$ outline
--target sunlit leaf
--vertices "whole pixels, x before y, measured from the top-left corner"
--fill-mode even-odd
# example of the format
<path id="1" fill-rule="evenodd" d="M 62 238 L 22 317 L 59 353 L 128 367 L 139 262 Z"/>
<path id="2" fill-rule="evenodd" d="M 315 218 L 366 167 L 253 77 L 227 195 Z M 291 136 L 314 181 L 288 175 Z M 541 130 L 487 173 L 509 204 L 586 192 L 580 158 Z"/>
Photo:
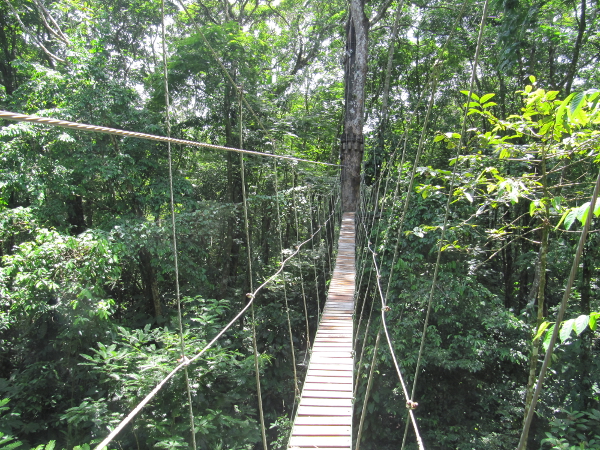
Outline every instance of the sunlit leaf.
<path id="1" fill-rule="evenodd" d="M 573 326 L 575 322 L 575 319 L 569 319 L 561 324 L 561 327 L 559 335 L 561 342 L 565 342 L 569 338 L 571 333 L 573 329 Z"/>
<path id="2" fill-rule="evenodd" d="M 533 339 L 534 341 L 539 339 L 550 325 L 551 323 L 547 321 L 544 321 L 539 327 L 537 332 Z"/>
<path id="3" fill-rule="evenodd" d="M 564 221 L 566 231 L 570 229 L 572 224 L 573 224 L 577 217 L 577 210 L 575 209 L 567 212 Z"/>
<path id="4" fill-rule="evenodd" d="M 495 93 L 490 93 L 483 95 L 479 100 L 481 104 L 483 104 L 485 103 L 496 95 Z"/>
<path id="5" fill-rule="evenodd" d="M 589 322 L 589 326 L 591 330 L 596 330 L 597 324 L 598 319 L 600 319 L 600 313 L 596 312 L 590 314 Z"/>
<path id="6" fill-rule="evenodd" d="M 549 328 L 544 338 L 543 345 L 544 349 L 547 350 L 549 346 L 553 332 L 554 332 L 555 324 L 552 324 Z"/>
<path id="7" fill-rule="evenodd" d="M 576 318 L 574 323 L 573 328 L 576 333 L 578 337 L 587 327 L 590 319 L 588 315 L 581 315 L 577 318 Z"/>

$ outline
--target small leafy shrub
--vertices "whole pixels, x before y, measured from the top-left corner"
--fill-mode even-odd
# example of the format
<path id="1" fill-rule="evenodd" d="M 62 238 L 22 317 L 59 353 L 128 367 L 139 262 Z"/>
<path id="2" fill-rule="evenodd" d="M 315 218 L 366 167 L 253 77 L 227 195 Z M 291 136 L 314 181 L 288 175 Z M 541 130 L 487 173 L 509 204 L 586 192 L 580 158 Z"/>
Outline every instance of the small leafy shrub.
<path id="1" fill-rule="evenodd" d="M 589 411 L 562 411 L 559 416 L 550 423 L 551 431 L 546 433 L 547 438 L 542 440 L 542 449 L 567 450 L 583 449 L 600 450 L 600 411 L 593 409 Z"/>

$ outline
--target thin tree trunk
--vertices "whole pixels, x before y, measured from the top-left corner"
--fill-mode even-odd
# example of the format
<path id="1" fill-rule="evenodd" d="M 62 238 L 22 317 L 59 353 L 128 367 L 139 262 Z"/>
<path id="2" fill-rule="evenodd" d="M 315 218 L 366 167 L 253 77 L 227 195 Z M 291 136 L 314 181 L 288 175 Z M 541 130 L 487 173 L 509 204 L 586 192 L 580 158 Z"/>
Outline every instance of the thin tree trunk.
<path id="1" fill-rule="evenodd" d="M 549 205 L 545 203 L 545 213 L 542 219 L 542 235 L 539 253 L 538 264 L 536 268 L 536 278 L 538 278 L 537 272 L 539 275 L 539 287 L 537 291 L 537 317 L 535 330 L 537 331 L 544 320 L 545 287 L 546 283 L 546 273 L 548 250 L 548 241 L 550 225 L 549 221 L 550 213 Z M 526 420 L 528 411 L 531 404 L 537 379 L 537 368 L 539 356 L 540 338 L 533 340 L 529 368 L 529 374 L 526 393 L 524 422 Z M 542 176 L 542 181 L 545 197 L 549 198 L 545 159 L 545 153 L 542 152 L 542 160 L 541 164 Z M 522 450 L 526 450 L 528 429 L 524 437 L 525 446 Z"/>
<path id="2" fill-rule="evenodd" d="M 580 51 L 582 46 L 583 38 L 586 28 L 586 0 L 581 0 L 581 14 L 578 23 L 578 33 L 573 53 L 573 56 L 566 79 L 565 92 L 566 95 L 570 94 L 573 82 L 575 77 Z"/>

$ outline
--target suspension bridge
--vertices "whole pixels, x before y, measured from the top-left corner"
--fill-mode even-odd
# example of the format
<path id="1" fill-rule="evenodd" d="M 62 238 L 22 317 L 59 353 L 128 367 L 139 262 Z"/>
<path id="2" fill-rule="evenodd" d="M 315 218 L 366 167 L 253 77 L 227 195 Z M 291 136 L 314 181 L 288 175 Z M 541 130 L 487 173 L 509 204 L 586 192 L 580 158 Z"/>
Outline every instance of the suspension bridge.
<path id="1" fill-rule="evenodd" d="M 353 385 L 353 327 L 355 281 L 355 213 L 349 212 L 343 214 L 336 261 L 327 299 L 312 349 L 310 362 L 289 445 L 289 449 L 324 448 L 350 449 L 352 437 Z"/>
<path id="2" fill-rule="evenodd" d="M 379 228 L 373 233 L 377 208 L 386 208 L 386 199 L 380 200 L 378 191 L 372 204 L 360 206 L 363 211 L 374 210 L 369 230 L 365 221 L 358 221 L 364 228 L 364 232 L 356 233 L 356 212 L 345 212 L 341 218 L 341 226 L 335 267 L 310 354 L 308 368 L 298 401 L 287 449 L 349 450 L 360 446 L 362 428 L 367 408 L 381 334 L 385 335 L 407 406 L 405 440 L 410 423 L 412 424 L 418 447 L 424 449 L 413 412 L 415 390 L 439 264 L 441 245 L 438 246 L 438 258 L 428 303 L 420 350 L 413 381 L 412 394 L 407 389 L 387 329 L 385 317 L 389 287 L 382 287 L 376 251 L 377 245 L 371 246 L 370 236 L 379 234 Z M 357 365 L 355 360 L 356 338 L 354 320 L 357 319 L 359 330 L 363 316 L 365 300 L 359 318 L 355 310 L 356 294 L 357 266 L 363 277 L 366 257 L 357 265 L 356 248 L 371 251 L 378 295 L 381 300 L 381 325 L 377 333 L 358 430 L 353 430 L 354 405 L 358 375 L 354 368 L 362 366 L 362 351 Z M 253 317 L 254 299 L 262 289 L 282 275 L 287 262 L 298 255 L 304 245 L 312 241 L 337 214 L 333 210 L 329 217 L 321 223 L 305 241 L 299 242 L 294 252 L 281 262 L 281 267 L 262 284 L 247 294 L 249 301 L 203 349 L 191 357 L 183 356 L 178 364 L 95 449 L 104 450 L 120 432 L 180 370 L 185 372 L 190 413 L 190 423 L 192 447 L 196 449 L 192 397 L 187 372 L 188 366 L 196 361 L 242 317 L 251 309 Z M 133 138 L 146 139 L 167 143 L 169 147 L 169 168 L 175 268 L 177 257 L 170 143 L 240 153 L 242 184 L 244 175 L 243 155 L 249 155 L 328 165 L 335 165 L 287 156 L 245 150 L 241 141 L 238 149 L 170 137 L 170 125 L 167 126 L 168 136 L 158 136 L 43 117 L 0 111 L 0 118 Z M 400 221 L 398 236 L 402 234 L 403 221 L 408 207 L 415 172 L 423 148 L 429 115 L 433 103 L 437 79 L 431 80 L 431 96 L 422 130 Z M 266 429 L 263 415 L 256 338 L 255 333 L 253 339 L 256 368 L 257 392 L 263 448 L 267 450 Z M 268 136 L 267 132 L 197 25 L 195 25 L 200 35 L 240 96 L 240 117 L 243 101 Z M 376 186 L 380 189 L 383 178 L 391 179 L 391 168 L 404 166 L 391 155 L 386 172 L 381 174 Z M 246 242 L 250 243 L 248 230 L 247 195 L 243 192 L 246 229 Z M 444 234 L 447 227 L 451 196 L 449 196 L 440 242 L 444 241 Z M 398 250 L 398 238 L 388 278 L 392 278 Z M 169 101 L 165 58 L 165 87 L 168 125 Z M 390 207 L 397 205 L 398 183 Z M 363 336 L 368 335 L 371 318 L 370 314 Z M 251 273 L 251 255 L 248 247 L 248 263 Z M 307 341 L 311 339 L 307 319 Z M 482 25 L 486 16 L 487 0 L 482 19 Z M 469 92 L 473 91 L 474 71 Z M 290 341 L 293 354 L 293 338 L 290 331 Z M 179 308 L 179 286 L 177 286 L 177 299 Z M 481 40 L 480 35 L 477 48 L 478 53 Z M 370 196 L 362 196 L 364 202 Z M 163 16 L 163 43 L 164 39 L 164 20 Z M 163 58 L 167 52 L 163 47 Z M 462 142 L 456 149 L 462 149 Z"/>

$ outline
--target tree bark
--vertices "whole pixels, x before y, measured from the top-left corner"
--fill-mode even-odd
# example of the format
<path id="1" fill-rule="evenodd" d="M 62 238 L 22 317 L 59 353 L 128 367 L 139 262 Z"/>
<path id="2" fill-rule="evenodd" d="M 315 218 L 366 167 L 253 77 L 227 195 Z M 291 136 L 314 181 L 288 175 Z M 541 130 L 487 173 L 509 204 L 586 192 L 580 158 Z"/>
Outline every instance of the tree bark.
<path id="1" fill-rule="evenodd" d="M 152 258 L 150 253 L 144 246 L 139 252 L 140 266 L 144 289 L 145 289 L 147 298 L 152 302 L 155 317 L 157 318 L 162 316 L 162 309 L 160 299 L 160 295 L 158 286 L 158 282 L 155 270 L 152 263 Z"/>
<path id="2" fill-rule="evenodd" d="M 364 0 L 350 0 L 350 16 L 347 26 L 347 39 L 345 61 L 345 115 L 344 130 L 341 138 L 340 157 L 342 167 L 341 176 L 342 208 L 344 212 L 357 210 L 360 188 L 360 176 L 364 147 L 363 127 L 364 123 L 364 94 L 366 78 L 368 49 L 367 45 L 369 24 L 368 20 L 364 13 Z"/>

